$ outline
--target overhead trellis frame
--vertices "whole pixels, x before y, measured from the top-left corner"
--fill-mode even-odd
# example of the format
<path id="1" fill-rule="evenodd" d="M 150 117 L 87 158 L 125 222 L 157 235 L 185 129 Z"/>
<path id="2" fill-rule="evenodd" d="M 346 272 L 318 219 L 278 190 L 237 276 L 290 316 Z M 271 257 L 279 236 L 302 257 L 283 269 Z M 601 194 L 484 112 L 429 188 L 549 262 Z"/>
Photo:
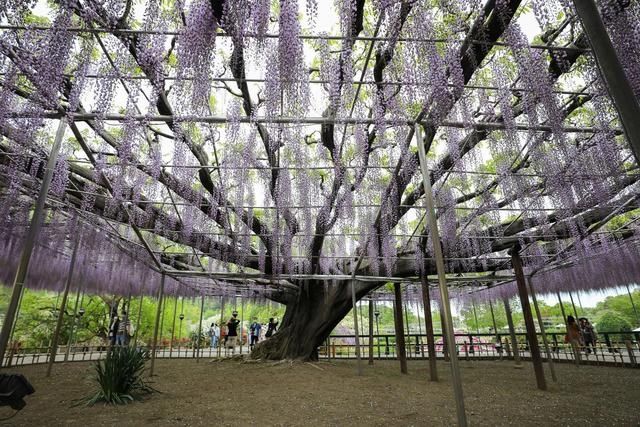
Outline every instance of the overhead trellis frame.
<path id="1" fill-rule="evenodd" d="M 290 319 L 305 309 L 330 325 L 348 309 L 352 296 L 324 285 L 333 280 L 339 288 L 354 277 L 359 279 L 353 289 L 357 300 L 388 281 L 413 280 L 435 274 L 433 247 L 416 207 L 423 198 L 416 151 L 411 146 L 414 123 L 421 126 L 435 196 L 448 282 L 458 273 L 461 280 L 503 281 L 511 273 L 503 252 L 521 242 L 525 272 L 537 271 L 551 257 L 555 268 L 618 248 L 627 257 L 634 253 L 637 225 L 637 170 L 593 58 L 575 12 L 568 3 L 534 1 L 529 13 L 540 28 L 542 45 L 522 30 L 521 1 L 456 2 L 439 11 L 431 2 L 335 2 L 337 35 L 310 35 L 298 18 L 298 1 L 282 0 L 276 12 L 269 2 L 242 2 L 232 7 L 222 1 L 192 0 L 184 10 L 161 9 L 156 1 L 132 6 L 137 12 L 90 0 L 58 3 L 58 9 L 50 9 L 51 25 L 26 25 L 26 8 L 1 11 L 4 28 L 0 37 L 0 135 L 0 186 L 5 200 L 30 201 L 42 177 L 41 164 L 48 158 L 47 128 L 58 119 L 67 120 L 74 134 L 57 166 L 50 204 L 89 217 L 134 251 L 146 250 L 148 265 L 189 282 L 196 279 L 197 290 L 261 280 L 255 291 L 288 290 L 267 296 L 286 304 Z M 629 77 L 639 76 L 638 54 L 623 36 L 638 26 L 638 4 L 603 1 L 600 5 L 606 29 Z M 22 223 L 26 207 L 7 208 L 0 208 L 2 225 Z M 309 336 L 326 334 L 321 326 L 308 325 Z M 632 79 L 628 96 L 640 94 L 640 83 Z M 294 346 L 312 354 L 314 341 Z M 275 357 L 289 351 L 283 346 L 269 353 Z M 212 83 L 220 84 L 212 102 Z M 583 90 L 576 90 L 574 82 L 587 83 Z M 361 56 L 355 42 L 366 43 Z"/>

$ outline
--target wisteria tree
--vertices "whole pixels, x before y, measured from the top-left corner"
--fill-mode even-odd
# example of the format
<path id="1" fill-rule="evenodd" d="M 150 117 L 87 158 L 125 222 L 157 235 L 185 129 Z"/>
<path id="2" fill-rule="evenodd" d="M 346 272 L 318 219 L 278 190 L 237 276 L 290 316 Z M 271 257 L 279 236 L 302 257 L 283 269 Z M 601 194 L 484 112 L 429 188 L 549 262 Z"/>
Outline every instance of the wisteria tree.
<path id="1" fill-rule="evenodd" d="M 352 308 L 350 274 L 370 278 L 355 282 L 356 300 L 385 285 L 387 277 L 412 278 L 436 274 L 429 236 L 423 224 L 422 187 L 413 126 L 420 125 L 429 160 L 448 274 L 472 278 L 511 269 L 505 250 L 519 242 L 528 272 L 602 254 L 635 235 L 638 197 L 637 167 L 621 133 L 586 37 L 569 2 L 502 0 L 429 1 L 337 0 L 330 7 L 314 0 L 186 1 L 134 1 L 58 0 L 49 8 L 34 2 L 4 2 L 0 46 L 0 134 L 2 205 L 0 215 L 4 231 L 26 216 L 51 145 L 51 122 L 65 120 L 71 132 L 57 165 L 50 196 L 60 209 L 78 212 L 85 220 L 144 240 L 166 273 L 174 278 L 172 293 L 212 293 L 214 277 L 227 280 L 216 294 L 235 295 L 234 285 L 287 305 L 278 333 L 254 348 L 254 358 L 317 358 L 317 348 Z M 633 3 L 602 0 L 601 12 L 617 50 L 630 53 L 620 56 L 636 95 L 640 94 L 639 7 Z M 128 293 L 141 293 L 146 284 L 127 281 Z M 637 256 L 637 246 L 624 245 L 624 260 Z M 125 239 L 119 244 L 139 254 Z M 578 280 L 569 274 L 553 280 Z M 5 202 L 11 199 L 27 200 L 19 205 Z M 196 291 L 189 275 L 199 277 Z"/>

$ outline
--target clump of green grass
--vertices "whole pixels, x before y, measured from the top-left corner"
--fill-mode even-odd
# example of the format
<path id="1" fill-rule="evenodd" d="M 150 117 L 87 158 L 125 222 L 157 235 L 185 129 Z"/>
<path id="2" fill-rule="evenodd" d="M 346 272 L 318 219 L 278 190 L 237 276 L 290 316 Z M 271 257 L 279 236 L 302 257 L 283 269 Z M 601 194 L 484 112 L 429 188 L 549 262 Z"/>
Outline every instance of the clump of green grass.
<path id="1" fill-rule="evenodd" d="M 146 369 L 145 364 L 149 354 L 147 350 L 138 349 L 131 347 L 112 347 L 108 353 L 106 359 L 97 361 L 95 366 L 96 380 L 100 390 L 79 402 L 91 405 L 100 402 L 107 404 L 126 404 L 136 400 L 140 400 L 142 396 L 157 391 L 143 381 L 143 376 Z"/>

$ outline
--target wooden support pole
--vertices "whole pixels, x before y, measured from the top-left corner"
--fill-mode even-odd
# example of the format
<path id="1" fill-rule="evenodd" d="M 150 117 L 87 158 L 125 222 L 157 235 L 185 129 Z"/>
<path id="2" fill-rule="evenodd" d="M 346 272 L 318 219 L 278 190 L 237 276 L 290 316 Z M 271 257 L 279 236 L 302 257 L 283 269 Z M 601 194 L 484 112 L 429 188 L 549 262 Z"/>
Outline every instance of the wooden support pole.
<path id="1" fill-rule="evenodd" d="M 70 262 L 68 274 L 66 280 L 61 303 L 60 304 L 56 326 L 51 345 L 49 361 L 47 369 L 46 376 L 50 377 L 53 365 L 56 359 L 59 336 L 62 328 L 68 295 L 73 278 L 73 274 L 77 257 L 77 253 L 81 238 L 80 235 L 76 235 L 72 255 Z M 66 346 L 69 347 L 72 341 L 69 341 Z"/>
<path id="2" fill-rule="evenodd" d="M 529 349 L 534 369 L 537 386 L 540 390 L 546 390 L 547 388 L 539 346 L 528 295 L 527 287 L 522 265 L 522 260 L 519 253 L 521 245 L 517 244 L 509 251 L 512 258 L 512 266 L 516 277 L 516 281 L 525 323 L 527 336 L 529 343 Z"/>
<path id="3" fill-rule="evenodd" d="M 12 332 L 23 290 L 24 283 L 28 272 L 34 246 L 39 235 L 44 215 L 45 203 L 57 161 L 58 154 L 61 146 L 65 131 L 65 119 L 61 118 L 52 147 L 50 152 L 40 189 L 25 241 L 21 257 L 14 280 L 10 300 L 6 310 L 2 327 L 0 334 L 0 367 L 2 367 L 9 342 L 10 336 Z"/>
<path id="4" fill-rule="evenodd" d="M 542 337 L 546 355 L 553 382 L 557 382 L 554 364 L 548 341 L 544 324 L 538 304 L 536 294 L 533 285 L 531 277 L 528 277 L 528 283 L 536 314 Z"/>
<path id="5" fill-rule="evenodd" d="M 406 351 L 402 310 L 403 305 L 402 300 L 401 283 L 393 283 L 394 291 L 394 321 L 396 341 L 396 350 L 399 362 L 400 362 L 401 373 L 406 374 L 408 373 L 406 355 Z"/>
<path id="6" fill-rule="evenodd" d="M 158 296 L 158 307 L 157 307 L 154 331 L 152 346 L 151 361 L 150 367 L 149 376 L 154 376 L 154 371 L 156 355 L 157 346 L 158 332 L 160 321 L 161 311 L 164 293 L 165 279 L 165 275 L 164 271 L 161 275 L 161 281 Z"/>
<path id="7" fill-rule="evenodd" d="M 421 282 L 425 321 L 425 330 L 427 338 L 427 344 L 429 364 L 430 380 L 436 382 L 438 381 L 435 344 L 435 339 L 433 329 L 433 322 L 431 310 L 431 303 L 429 285 L 427 278 L 424 274 L 421 274 Z"/>
<path id="8" fill-rule="evenodd" d="M 447 287 L 445 267 L 437 221 L 431 185 L 431 175 L 427 165 L 426 152 L 423 141 L 421 127 L 416 125 L 415 136 L 418 148 L 419 160 L 425 193 L 425 204 L 429 229 L 429 233 L 433 244 L 433 251 L 436 262 L 441 300 L 441 305 L 444 312 L 444 320 L 446 337 L 450 351 L 451 366 L 453 387 L 456 405 L 456 409 L 458 425 L 462 427 L 467 425 L 461 376 L 456 352 L 455 341 L 455 336 Z"/>
<path id="9" fill-rule="evenodd" d="M 518 344 L 514 326 L 510 304 L 507 298 L 504 298 L 503 301 L 506 315 L 509 329 L 513 354 L 516 367 L 522 367 L 518 348 Z"/>
<path id="10" fill-rule="evenodd" d="M 594 0 L 573 0 L 573 4 L 580 19 L 584 30 L 587 35 L 599 69 L 603 78 L 606 83 L 609 94 L 617 111 L 630 147 L 635 156 L 636 162 L 640 165 L 640 110 L 640 106 L 613 46 Z"/>
<path id="11" fill-rule="evenodd" d="M 374 336 L 373 329 L 373 324 L 374 312 L 373 301 L 372 297 L 369 298 L 368 313 L 368 331 L 369 335 L 368 344 L 368 364 L 373 366 L 374 362 L 374 352 L 373 347 L 374 341 L 373 334 Z"/>

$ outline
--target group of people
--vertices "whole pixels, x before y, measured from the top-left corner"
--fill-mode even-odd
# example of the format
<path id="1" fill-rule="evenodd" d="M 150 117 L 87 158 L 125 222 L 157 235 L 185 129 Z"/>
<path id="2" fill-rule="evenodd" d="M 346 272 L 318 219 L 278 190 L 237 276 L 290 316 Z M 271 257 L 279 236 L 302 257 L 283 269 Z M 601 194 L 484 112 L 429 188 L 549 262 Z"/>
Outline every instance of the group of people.
<path id="1" fill-rule="evenodd" d="M 222 325 L 222 329 L 216 322 L 212 323 L 209 329 L 210 344 L 212 349 L 216 349 L 221 342 L 224 349 L 231 350 L 232 354 L 235 352 L 235 347 L 239 345 L 238 340 L 243 340 L 238 335 L 238 330 L 241 322 L 238 318 L 238 311 L 233 311 L 231 317 L 226 324 Z M 249 345 L 251 350 L 262 338 L 262 332 L 265 326 L 259 322 L 257 317 L 254 317 L 249 327 Z M 276 332 L 279 322 L 274 318 L 270 318 L 264 334 L 264 338 L 269 338 Z"/>
<path id="2" fill-rule="evenodd" d="M 238 311 L 233 311 L 231 318 L 221 328 L 216 322 L 212 323 L 209 330 L 210 344 L 212 349 L 216 349 L 221 341 L 224 348 L 229 349 L 233 354 L 239 343 L 239 327 L 241 322 L 238 318 Z M 123 309 L 119 317 L 117 309 L 112 311 L 108 334 L 109 342 L 111 346 L 127 346 L 134 332 L 133 327 L 129 319 L 126 309 Z M 263 338 L 269 338 L 276 332 L 279 322 L 274 318 L 270 318 L 267 325 L 261 324 L 255 316 L 249 327 L 249 345 L 251 349 Z M 263 337 L 262 332 L 266 325 L 266 330 Z"/>
<path id="3" fill-rule="evenodd" d="M 597 335 L 593 326 L 586 317 L 578 318 L 578 323 L 573 316 L 569 315 L 567 318 L 567 334 L 564 341 L 577 348 L 583 347 L 587 353 L 591 353 L 591 349 L 595 352 L 595 346 L 597 339 Z"/>

